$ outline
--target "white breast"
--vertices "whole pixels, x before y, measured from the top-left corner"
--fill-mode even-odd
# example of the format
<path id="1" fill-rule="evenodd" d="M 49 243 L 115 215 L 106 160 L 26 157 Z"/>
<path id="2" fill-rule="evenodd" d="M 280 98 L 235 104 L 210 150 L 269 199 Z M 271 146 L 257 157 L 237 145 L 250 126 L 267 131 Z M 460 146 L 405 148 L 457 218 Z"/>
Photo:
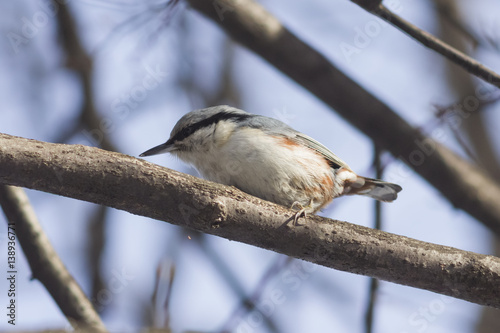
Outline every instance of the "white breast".
<path id="1" fill-rule="evenodd" d="M 312 150 L 281 137 L 268 136 L 258 129 L 248 128 L 241 128 L 235 131 L 233 123 L 227 123 L 222 126 L 218 125 L 213 134 L 215 139 L 201 151 L 187 152 L 177 154 L 181 159 L 194 165 L 201 174 L 206 178 L 213 181 L 234 186 L 252 195 L 289 207 L 295 202 L 299 202 L 303 207 L 309 207 L 308 211 L 316 211 L 342 193 L 344 186 L 334 181 L 334 173 L 324 158 Z"/>

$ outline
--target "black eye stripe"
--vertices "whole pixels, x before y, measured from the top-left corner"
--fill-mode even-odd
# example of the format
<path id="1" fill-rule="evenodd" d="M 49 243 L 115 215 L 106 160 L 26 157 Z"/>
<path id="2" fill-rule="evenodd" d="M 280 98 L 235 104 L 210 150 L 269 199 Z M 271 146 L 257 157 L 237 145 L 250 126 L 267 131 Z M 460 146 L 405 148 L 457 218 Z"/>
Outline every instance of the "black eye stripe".
<path id="1" fill-rule="evenodd" d="M 207 118 L 193 124 L 182 129 L 172 137 L 169 141 L 174 142 L 183 140 L 191 135 L 198 130 L 202 128 L 210 126 L 217 123 L 222 120 L 233 120 L 238 121 L 243 120 L 249 118 L 253 116 L 252 114 L 240 114 L 228 112 L 220 112 Z"/>

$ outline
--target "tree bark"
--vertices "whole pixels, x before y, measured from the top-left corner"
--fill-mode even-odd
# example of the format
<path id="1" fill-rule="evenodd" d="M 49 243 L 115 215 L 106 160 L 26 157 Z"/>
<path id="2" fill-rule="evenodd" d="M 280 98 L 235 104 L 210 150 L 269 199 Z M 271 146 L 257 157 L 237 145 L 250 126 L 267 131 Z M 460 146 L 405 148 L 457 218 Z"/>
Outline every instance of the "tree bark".
<path id="1" fill-rule="evenodd" d="M 353 224 L 312 215 L 300 220 L 300 225 L 295 226 L 291 223 L 295 212 L 281 206 L 255 198 L 234 188 L 210 182 L 174 171 L 130 156 L 85 146 L 48 143 L 0 134 L 0 183 L 26 187 L 109 206 L 136 214 L 191 228 L 199 231 L 271 250 L 332 268 L 373 277 L 392 282 L 428 290 L 485 305 L 500 308 L 500 258 L 478 254 L 449 247 L 428 243 Z"/>

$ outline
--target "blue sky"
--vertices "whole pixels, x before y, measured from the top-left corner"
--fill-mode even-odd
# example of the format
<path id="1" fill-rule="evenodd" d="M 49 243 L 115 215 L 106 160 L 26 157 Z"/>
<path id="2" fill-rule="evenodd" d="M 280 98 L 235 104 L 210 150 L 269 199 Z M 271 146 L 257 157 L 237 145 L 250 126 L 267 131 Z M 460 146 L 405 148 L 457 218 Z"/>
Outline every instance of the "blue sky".
<path id="1" fill-rule="evenodd" d="M 94 59 L 94 88 L 97 110 L 108 122 L 93 131 L 81 130 L 69 143 L 97 145 L 100 133 L 106 132 L 120 152 L 134 156 L 166 140 L 174 124 L 186 111 L 205 106 L 202 99 L 187 93 L 179 83 L 191 80 L 204 92 L 212 92 L 219 83 L 226 37 L 219 28 L 182 4 L 167 23 L 164 16 L 146 11 L 153 2 L 75 1 L 69 1 L 85 46 Z M 140 328 L 142 321 L 142 312 L 151 302 L 155 272 L 159 264 L 175 264 L 176 272 L 171 303 L 171 325 L 175 332 L 187 330 L 213 331 L 222 328 L 241 300 L 208 257 L 207 250 L 188 238 L 190 233 L 172 225 L 111 209 L 105 233 L 107 241 L 102 270 L 105 282 L 116 285 L 116 289 L 104 291 L 100 303 L 107 306 L 102 317 L 109 330 L 124 331 Z M 426 126 L 433 121 L 433 105 L 446 105 L 456 101 L 445 77 L 444 59 L 347 1 L 283 2 L 264 0 L 262 4 L 295 33 L 395 110 L 414 126 Z M 63 67 L 63 54 L 56 41 L 54 19 L 45 5 L 37 0 L 19 3 L 2 3 L 0 63 L 0 92 L 4 106 L 1 112 L 0 132 L 47 141 L 55 140 L 60 132 L 74 121 L 81 104 L 80 86 L 74 74 Z M 373 148 L 370 140 L 304 89 L 249 51 L 238 45 L 232 45 L 231 81 L 244 110 L 277 118 L 322 142 L 361 174 L 372 177 Z M 266 284 L 258 302 L 282 332 L 327 331 L 362 333 L 369 279 L 294 260 Z M 400 162 L 385 154 L 383 159 L 389 162 L 383 178 L 400 183 L 405 188 L 396 202 L 383 205 L 383 230 L 421 240 L 486 254 L 490 254 L 490 232 L 462 211 L 454 209 L 436 190 Z M 376 310 L 375 332 L 403 333 L 426 332 L 473 332 L 480 306 L 413 288 L 382 282 Z M 70 271 L 86 292 L 91 289 L 86 265 L 87 221 L 93 209 L 91 204 L 35 191 L 27 191 L 35 210 L 52 243 Z M 283 260 L 279 254 L 208 235 L 203 244 L 223 261 L 247 295 L 252 295 L 267 269 Z M 30 269 L 20 253 L 18 329 L 41 329 L 67 327 L 68 323 L 39 281 L 30 281 Z M 337 198 L 321 215 L 367 226 L 373 225 L 373 201 L 363 197 Z M 482 0 L 473 2 L 460 1 L 468 25 L 476 31 L 488 33 L 496 31 L 500 10 L 498 2 Z M 435 13 L 430 1 L 395 0 L 390 3 L 403 17 L 430 32 L 436 32 Z M 258 314 L 250 311 L 234 321 L 241 332 L 267 332 Z M 173 169 L 197 175 L 196 171 L 170 156 L 160 155 L 147 160 Z M 499 72 L 500 64 L 496 50 L 478 49 L 474 56 Z M 23 34 L 23 28 L 30 33 L 26 43 L 14 47 L 8 33 Z M 446 128 L 440 141 L 461 154 L 460 148 Z M 498 116 L 492 109 L 488 114 L 492 129 L 498 122 Z M 345 45 L 356 47 L 357 51 L 346 56 Z M 369 31 L 369 39 L 361 40 L 360 34 Z M 2 319 L 0 329 L 12 329 Z M 5 238 L 2 230 L 0 246 L 5 248 Z M 0 251 L 0 260 L 5 261 L 6 251 Z M 29 32 L 29 21 L 37 28 Z M 6 288 L 5 281 L 0 284 L 0 292 Z"/>

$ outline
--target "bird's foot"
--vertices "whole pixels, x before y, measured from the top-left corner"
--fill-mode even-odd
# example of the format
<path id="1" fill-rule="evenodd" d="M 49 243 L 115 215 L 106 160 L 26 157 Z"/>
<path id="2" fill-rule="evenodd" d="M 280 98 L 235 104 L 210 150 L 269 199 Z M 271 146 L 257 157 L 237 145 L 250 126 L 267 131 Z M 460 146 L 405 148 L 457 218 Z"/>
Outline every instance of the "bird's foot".
<path id="1" fill-rule="evenodd" d="M 297 201 L 296 201 L 292 204 L 291 209 L 299 208 L 297 209 L 299 209 L 297 213 L 296 213 L 294 217 L 294 221 L 293 225 L 296 226 L 297 224 L 298 219 L 303 216 L 305 220 L 307 217 L 307 213 L 306 209 L 310 207 L 305 207 L 300 203 Z"/>

